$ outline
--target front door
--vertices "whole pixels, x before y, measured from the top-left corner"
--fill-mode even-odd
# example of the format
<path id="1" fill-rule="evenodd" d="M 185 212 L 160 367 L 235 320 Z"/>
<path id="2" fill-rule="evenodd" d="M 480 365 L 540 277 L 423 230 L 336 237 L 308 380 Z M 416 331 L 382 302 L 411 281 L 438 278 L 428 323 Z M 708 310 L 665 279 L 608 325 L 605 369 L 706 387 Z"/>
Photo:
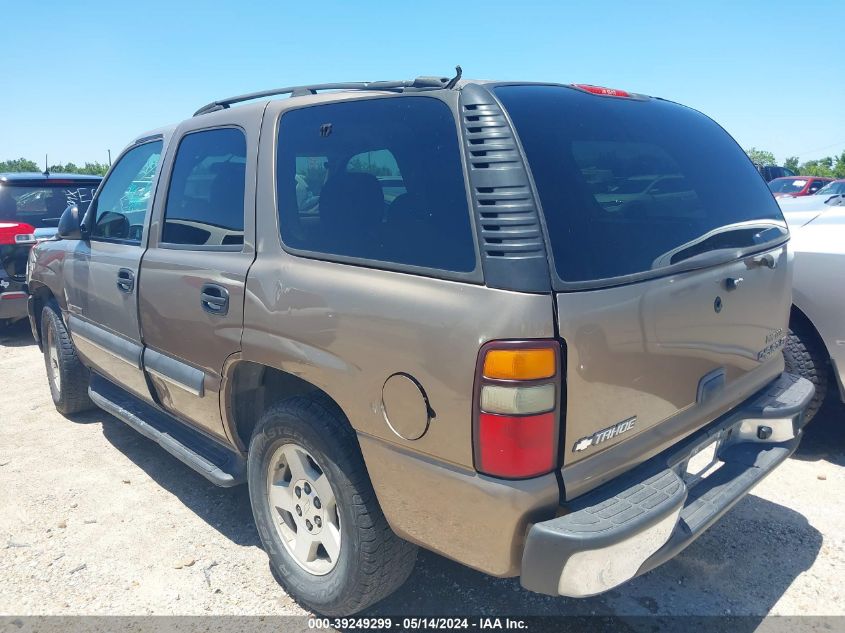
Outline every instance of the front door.
<path id="1" fill-rule="evenodd" d="M 138 314 L 138 278 L 139 266 L 144 250 L 144 241 L 164 140 L 160 137 L 133 145 L 118 159 L 85 215 L 90 237 L 76 244 L 70 260 L 71 265 L 64 268 L 64 286 L 67 290 L 67 321 L 75 346 L 95 371 L 148 400 L 150 395 L 142 369 L 142 350 Z"/>
<path id="2" fill-rule="evenodd" d="M 227 358 L 240 350 L 245 279 L 254 257 L 252 230 L 254 211 L 254 169 L 257 153 L 257 126 L 251 139 L 249 124 L 200 129 L 197 124 L 205 121 L 192 120 L 183 125 L 179 132 L 180 139 L 173 161 L 169 160 L 161 181 L 169 183 L 167 191 L 156 204 L 148 251 L 144 256 L 140 286 L 140 317 L 145 346 L 143 362 L 160 404 L 171 413 L 210 434 L 224 438 L 219 398 L 222 385 L 222 370 Z"/>

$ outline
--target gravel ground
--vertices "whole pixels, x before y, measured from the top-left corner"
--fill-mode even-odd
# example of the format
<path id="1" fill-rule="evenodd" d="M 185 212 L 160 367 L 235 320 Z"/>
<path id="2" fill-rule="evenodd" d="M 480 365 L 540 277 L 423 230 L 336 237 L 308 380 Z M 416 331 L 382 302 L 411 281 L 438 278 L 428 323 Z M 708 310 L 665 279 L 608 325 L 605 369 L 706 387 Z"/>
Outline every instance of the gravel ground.
<path id="1" fill-rule="evenodd" d="M 0 333 L 0 615 L 108 614 L 112 615 L 305 614 L 274 581 L 253 524 L 246 488 L 218 489 L 151 442 L 104 412 L 96 411 L 65 419 L 53 409 L 39 351 L 22 323 Z M 833 404 L 809 427 L 800 451 L 677 558 L 654 571 L 602 596 L 581 600 L 550 598 L 523 591 L 516 579 L 495 579 L 423 551 L 406 586 L 371 610 L 371 615 L 441 614 L 514 615 L 600 614 L 605 615 L 845 615 L 841 574 L 845 564 L 845 407 Z"/>

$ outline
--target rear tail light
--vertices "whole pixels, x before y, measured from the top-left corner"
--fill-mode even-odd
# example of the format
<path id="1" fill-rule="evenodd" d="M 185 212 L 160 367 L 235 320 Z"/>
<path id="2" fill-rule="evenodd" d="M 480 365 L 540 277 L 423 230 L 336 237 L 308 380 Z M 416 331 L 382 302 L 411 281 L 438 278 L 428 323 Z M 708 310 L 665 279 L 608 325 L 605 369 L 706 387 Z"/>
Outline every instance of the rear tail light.
<path id="1" fill-rule="evenodd" d="M 552 340 L 530 341 L 498 341 L 486 344 L 480 351 L 477 369 L 474 411 L 474 442 L 476 467 L 479 472 L 496 477 L 520 479 L 538 476 L 551 472 L 557 466 L 558 448 L 558 422 L 560 410 L 560 345 Z"/>
<path id="2" fill-rule="evenodd" d="M 586 84 L 573 84 L 574 87 L 587 92 L 598 95 L 605 96 L 625 98 L 630 98 L 631 94 L 629 92 L 622 90 Z"/>
<path id="3" fill-rule="evenodd" d="M 29 244 L 35 243 L 36 239 L 34 234 L 35 230 L 34 226 L 26 223 L 8 222 L 0 222 L 0 245 Z"/>

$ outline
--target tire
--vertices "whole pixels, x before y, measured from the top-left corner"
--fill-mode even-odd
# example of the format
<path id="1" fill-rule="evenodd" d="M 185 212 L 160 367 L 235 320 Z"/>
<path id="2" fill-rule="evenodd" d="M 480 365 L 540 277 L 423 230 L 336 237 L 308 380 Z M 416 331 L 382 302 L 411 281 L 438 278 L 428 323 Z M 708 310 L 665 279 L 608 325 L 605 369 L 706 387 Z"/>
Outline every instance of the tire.
<path id="1" fill-rule="evenodd" d="M 48 381 L 54 405 L 61 414 L 68 415 L 87 410 L 94 407 L 88 395 L 90 372 L 81 362 L 57 308 L 53 303 L 43 307 L 41 318 L 43 352 Z"/>
<path id="2" fill-rule="evenodd" d="M 248 457 L 248 479 L 250 499 L 258 531 L 276 577 L 290 596 L 306 608 L 327 616 L 354 614 L 392 593 L 407 580 L 414 566 L 417 548 L 392 532 L 379 506 L 353 431 L 340 410 L 332 401 L 319 397 L 297 396 L 278 403 L 265 412 L 259 421 L 250 442 Z M 307 543 L 316 538 L 321 544 L 299 560 L 294 553 L 301 537 Z M 317 530 L 319 512 L 323 512 L 321 532 L 315 536 L 306 532 L 305 522 Z M 336 538 L 337 552 L 333 557 L 325 544 Z M 333 502 L 319 501 L 319 496 L 333 494 Z M 294 507 L 304 513 L 294 519 Z M 281 510 L 290 500 L 297 505 Z M 312 489 L 296 482 L 313 483 Z"/>
<path id="3" fill-rule="evenodd" d="M 786 370 L 810 380 L 815 385 L 815 394 L 805 413 L 805 422 L 812 420 L 825 401 L 828 391 L 830 376 L 830 367 L 829 358 L 822 342 L 812 326 L 793 320 L 790 324 L 787 340 L 784 349 L 784 354 Z"/>

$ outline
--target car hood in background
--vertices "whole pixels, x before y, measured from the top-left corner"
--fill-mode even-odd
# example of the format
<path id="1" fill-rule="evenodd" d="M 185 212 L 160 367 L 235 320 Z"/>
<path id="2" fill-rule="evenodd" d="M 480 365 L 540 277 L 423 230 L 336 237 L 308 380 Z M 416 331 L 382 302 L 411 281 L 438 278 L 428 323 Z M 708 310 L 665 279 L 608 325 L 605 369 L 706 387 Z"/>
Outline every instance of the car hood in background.
<path id="1" fill-rule="evenodd" d="M 814 220 L 821 214 L 840 207 L 844 204 L 845 196 L 838 194 L 827 196 L 819 196 L 815 195 L 789 198 L 778 198 L 777 201 L 790 228 L 795 228 L 803 226 Z"/>

